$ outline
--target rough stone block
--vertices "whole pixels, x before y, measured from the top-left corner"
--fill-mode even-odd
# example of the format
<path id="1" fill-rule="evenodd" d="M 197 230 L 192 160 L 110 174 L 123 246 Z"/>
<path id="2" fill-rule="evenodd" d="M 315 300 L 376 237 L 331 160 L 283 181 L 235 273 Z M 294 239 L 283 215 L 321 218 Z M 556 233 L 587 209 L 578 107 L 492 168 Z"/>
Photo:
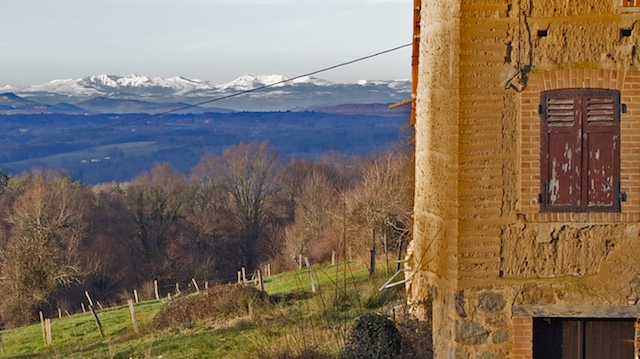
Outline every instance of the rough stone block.
<path id="1" fill-rule="evenodd" d="M 492 340 L 494 344 L 500 344 L 505 342 L 509 339 L 509 335 L 507 331 L 503 329 L 498 329 L 500 330 L 495 331 L 492 336 Z"/>
<path id="2" fill-rule="evenodd" d="M 489 331 L 483 326 L 477 322 L 473 321 L 457 321 L 455 329 L 455 341 L 461 344 L 470 345 L 477 345 L 482 344 L 486 342 L 489 335 Z"/>
<path id="3" fill-rule="evenodd" d="M 505 298 L 501 294 L 493 292 L 484 292 L 479 295 L 479 307 L 483 310 L 487 312 L 497 312 L 502 310 L 506 307 L 506 302 Z"/>

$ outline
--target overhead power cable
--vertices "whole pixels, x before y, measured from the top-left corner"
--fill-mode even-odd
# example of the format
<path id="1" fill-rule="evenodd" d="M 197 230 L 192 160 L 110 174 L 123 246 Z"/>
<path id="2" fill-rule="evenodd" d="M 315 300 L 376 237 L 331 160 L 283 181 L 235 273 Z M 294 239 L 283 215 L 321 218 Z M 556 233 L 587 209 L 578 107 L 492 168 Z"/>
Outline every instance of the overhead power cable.
<path id="1" fill-rule="evenodd" d="M 10 147 L 0 148 L 0 152 L 5 152 L 17 149 L 29 147 L 42 144 L 49 143 L 68 138 L 83 135 L 90 133 L 99 132 L 108 129 L 118 127 L 137 122 L 177 112 L 211 103 L 220 101 L 231 98 L 238 97 L 250 93 L 259 91 L 297 80 L 298 79 L 318 74 L 366 60 L 412 46 L 412 43 L 409 43 L 348 61 L 300 75 L 287 79 L 266 85 L 247 90 L 240 91 L 238 92 L 193 104 L 183 106 L 170 110 L 143 116 L 129 120 L 111 124 L 86 130 L 58 136 L 47 137 L 40 140 Z"/>

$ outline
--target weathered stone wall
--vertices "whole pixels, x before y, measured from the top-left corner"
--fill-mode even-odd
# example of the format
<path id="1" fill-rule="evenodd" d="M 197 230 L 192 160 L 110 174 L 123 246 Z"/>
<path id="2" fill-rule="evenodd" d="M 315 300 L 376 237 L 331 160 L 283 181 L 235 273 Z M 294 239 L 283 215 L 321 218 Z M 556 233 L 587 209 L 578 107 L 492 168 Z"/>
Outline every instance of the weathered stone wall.
<path id="1" fill-rule="evenodd" d="M 477 358 L 490 359 L 507 358 L 510 353 L 511 304 L 509 291 L 504 289 L 498 290 L 491 288 L 478 288 L 480 289 L 467 290 L 458 292 L 456 298 L 455 342 L 457 345 L 454 358 L 461 359 Z"/>
<path id="2" fill-rule="evenodd" d="M 433 305 L 434 344 L 437 358 L 529 358 L 532 352 L 526 346 L 532 335 L 521 331 L 532 321 L 511 316 L 512 306 L 527 304 L 549 304 L 622 305 L 637 300 L 640 289 L 640 184 L 640 53 L 640 9 L 621 8 L 618 0 L 423 0 L 420 62 L 416 111 L 416 174 L 415 223 L 410 265 L 416 273 L 408 287 L 411 301 L 419 313 L 421 304 Z M 545 90 L 580 87 L 618 89 L 629 111 L 621 116 L 621 170 L 622 190 L 628 195 L 620 213 L 541 213 L 538 195 L 540 188 L 540 93 Z M 517 74 L 518 68 L 525 71 L 523 82 Z M 510 79 L 515 86 L 505 86 Z"/>
<path id="3" fill-rule="evenodd" d="M 507 1 L 485 0 L 461 1 L 460 83 L 459 164 L 459 256 L 458 276 L 461 288 L 499 277 L 500 263 L 500 232 L 501 225 L 511 222 L 518 200 L 517 182 L 518 154 L 518 94 L 513 91 L 505 91 L 505 81 L 515 73 L 513 64 L 507 63 L 509 34 L 515 26 L 514 9 Z"/>
<path id="4" fill-rule="evenodd" d="M 415 124 L 416 141 L 421 144 L 416 149 L 416 176 L 420 179 L 415 188 L 414 241 L 410 250 L 413 260 L 411 264 L 416 273 L 408 288 L 415 311 L 420 312 L 425 299 L 431 298 L 433 302 L 433 323 L 439 339 L 434 345 L 437 357 L 444 357 L 452 348 L 453 328 L 447 324 L 453 301 L 453 290 L 456 286 L 457 222 L 457 166 L 459 95 L 459 45 L 460 40 L 459 21 L 459 5 L 456 1 L 442 0 L 424 0 L 422 7 L 422 23 L 418 91 L 416 102 L 416 114 L 421 120 Z"/>

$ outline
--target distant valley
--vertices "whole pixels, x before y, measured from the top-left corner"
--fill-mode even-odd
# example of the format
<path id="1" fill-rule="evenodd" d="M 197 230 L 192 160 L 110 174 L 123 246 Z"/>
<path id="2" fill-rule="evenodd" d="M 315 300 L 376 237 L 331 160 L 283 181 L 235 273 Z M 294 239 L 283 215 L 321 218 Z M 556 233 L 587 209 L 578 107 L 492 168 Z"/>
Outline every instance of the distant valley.
<path id="1" fill-rule="evenodd" d="M 243 77 L 231 84 L 217 85 L 190 82 L 183 79 L 164 80 L 135 77 L 98 76 L 55 84 L 36 86 L 15 93 L 9 92 L 0 94 L 0 160 L 0 171 L 15 174 L 37 167 L 66 169 L 73 178 L 86 183 L 121 182 L 129 180 L 158 163 L 168 162 L 186 174 L 207 151 L 218 155 L 228 146 L 243 142 L 266 141 L 275 146 L 283 157 L 316 159 L 331 151 L 350 156 L 364 156 L 370 151 L 382 149 L 399 140 L 401 125 L 408 123 L 410 109 L 407 105 L 390 111 L 388 104 L 409 98 L 405 82 L 378 82 L 334 85 L 322 80 L 312 78 L 233 98 L 236 102 L 216 101 L 203 106 L 193 104 L 206 98 L 203 94 L 216 92 L 219 97 L 281 81 L 282 77 Z M 76 133 L 83 133 L 72 137 L 65 137 Z"/>

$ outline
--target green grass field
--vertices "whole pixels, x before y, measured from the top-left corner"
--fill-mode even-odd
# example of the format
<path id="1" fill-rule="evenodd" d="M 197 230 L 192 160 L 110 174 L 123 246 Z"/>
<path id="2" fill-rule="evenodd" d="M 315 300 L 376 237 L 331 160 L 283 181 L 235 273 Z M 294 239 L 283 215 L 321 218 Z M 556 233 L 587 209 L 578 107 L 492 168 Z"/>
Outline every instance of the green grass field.
<path id="1" fill-rule="evenodd" d="M 93 318 L 89 312 L 51 320 L 52 344 L 45 347 L 40 323 L 0 332 L 2 343 L 2 358 L 257 358 L 276 358 L 284 353 L 295 355 L 311 349 L 329 357 L 339 357 L 343 350 L 350 326 L 357 317 L 373 311 L 381 311 L 385 305 L 398 299 L 399 289 L 378 292 L 377 288 L 387 279 L 383 273 L 370 280 L 365 266 L 352 264 L 316 267 L 313 271 L 316 289 L 316 293 L 312 293 L 307 270 L 293 271 L 276 275 L 265 279 L 265 291 L 274 299 L 265 304 L 230 319 L 222 319 L 212 316 L 196 321 L 157 330 L 153 325 L 153 320 L 167 300 L 141 302 L 135 305 L 136 315 L 141 330 L 140 334 L 134 333 L 129 310 L 126 305 L 97 311 L 105 333 L 105 339 L 101 338 Z M 178 302 L 188 306 L 189 301 L 182 299 Z"/>

